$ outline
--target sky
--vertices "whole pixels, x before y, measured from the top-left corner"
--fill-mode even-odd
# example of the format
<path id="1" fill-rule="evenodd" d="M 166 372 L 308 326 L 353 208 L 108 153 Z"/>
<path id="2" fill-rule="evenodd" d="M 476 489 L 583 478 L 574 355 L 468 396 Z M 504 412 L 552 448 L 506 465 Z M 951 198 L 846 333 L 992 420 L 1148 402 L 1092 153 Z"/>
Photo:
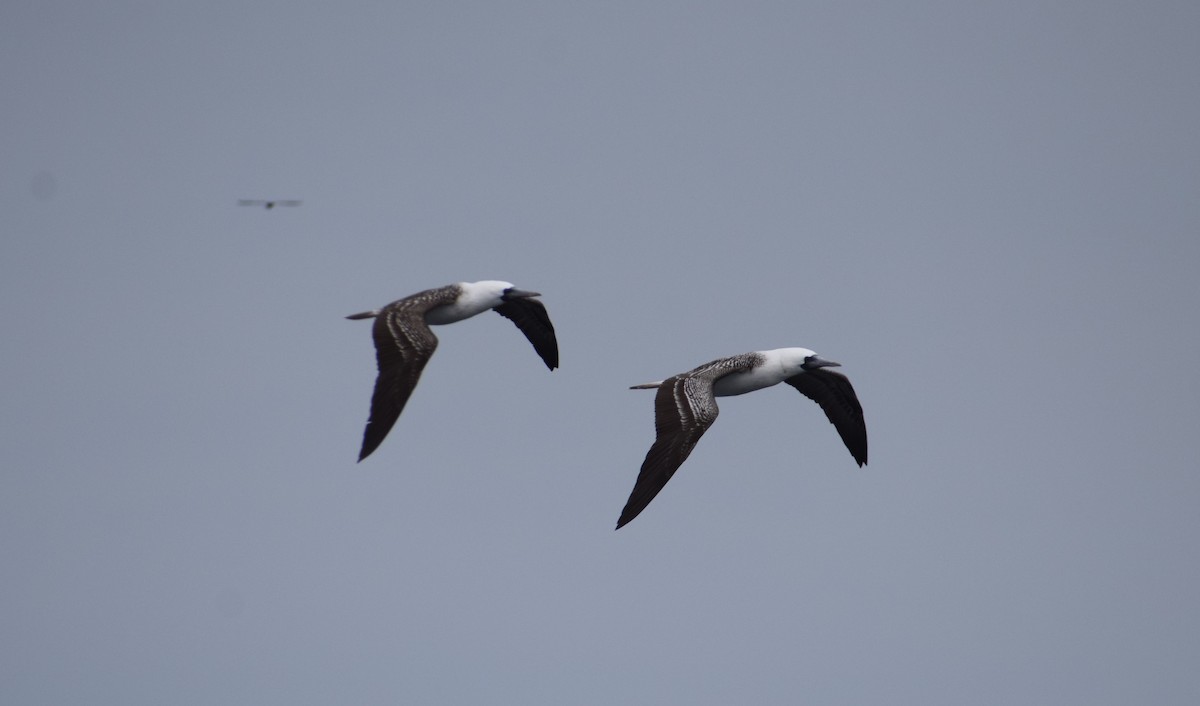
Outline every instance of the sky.
<path id="1" fill-rule="evenodd" d="M 104 3 L 15 1 L 0 8 L 0 564 L 0 702 L 15 704 L 1107 704 L 1200 702 L 1200 326 L 1200 3 L 1163 1 L 666 2 Z M 721 415 L 661 495 L 628 527 L 612 530 L 653 438 L 653 393 L 626 389 L 729 354 L 800 345 L 842 364 L 866 410 L 871 463 L 859 470 L 818 407 L 786 385 L 720 401 Z M 558 332 L 562 368 L 549 373 L 513 324 L 490 313 L 436 331 L 442 342 L 396 427 L 371 458 L 355 463 L 375 374 L 370 324 L 343 318 L 429 287 L 498 278 L 541 293 Z M 298 208 L 239 208 L 239 198 L 303 199 Z"/>

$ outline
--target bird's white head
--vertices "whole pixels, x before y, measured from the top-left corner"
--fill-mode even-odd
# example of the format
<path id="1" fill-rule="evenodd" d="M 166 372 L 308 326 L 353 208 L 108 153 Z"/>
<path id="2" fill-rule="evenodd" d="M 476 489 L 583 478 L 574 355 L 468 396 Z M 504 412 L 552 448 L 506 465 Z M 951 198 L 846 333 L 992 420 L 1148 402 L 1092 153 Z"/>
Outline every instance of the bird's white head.
<path id="1" fill-rule="evenodd" d="M 508 282 L 491 280 L 459 283 L 462 290 L 463 298 L 483 304 L 488 303 L 490 308 L 498 305 L 504 302 L 503 296 L 505 291 L 513 288 L 512 284 Z"/>
<path id="2" fill-rule="evenodd" d="M 839 363 L 820 358 L 814 351 L 806 348 L 793 347 L 774 350 L 786 375 L 790 377 L 799 373 L 824 367 L 839 367 Z"/>

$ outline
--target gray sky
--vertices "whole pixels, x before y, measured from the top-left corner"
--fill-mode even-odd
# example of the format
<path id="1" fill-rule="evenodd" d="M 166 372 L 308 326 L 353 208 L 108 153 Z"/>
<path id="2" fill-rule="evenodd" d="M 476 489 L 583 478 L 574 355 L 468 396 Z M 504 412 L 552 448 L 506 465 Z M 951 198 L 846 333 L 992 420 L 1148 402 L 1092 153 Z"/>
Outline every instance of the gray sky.
<path id="1" fill-rule="evenodd" d="M 1197 2 L 1007 2 L 261 3 L 7 2 L 0 10 L 0 507 L 0 701 L 13 704 L 1192 704 L 1200 702 L 1200 371 L 1200 46 Z M 859 471 L 818 407 L 785 386 L 721 401 L 722 415 L 663 493 L 626 529 L 612 531 L 653 435 L 652 393 L 626 390 L 727 354 L 802 345 L 843 364 L 866 408 L 872 463 Z M 550 374 L 512 324 L 492 314 L 438 330 L 442 344 L 394 431 L 373 457 L 355 465 L 375 372 L 369 325 L 342 317 L 447 282 L 495 278 L 540 291 L 559 332 L 562 368 Z M 300 209 L 239 209 L 237 198 L 304 198 Z"/>

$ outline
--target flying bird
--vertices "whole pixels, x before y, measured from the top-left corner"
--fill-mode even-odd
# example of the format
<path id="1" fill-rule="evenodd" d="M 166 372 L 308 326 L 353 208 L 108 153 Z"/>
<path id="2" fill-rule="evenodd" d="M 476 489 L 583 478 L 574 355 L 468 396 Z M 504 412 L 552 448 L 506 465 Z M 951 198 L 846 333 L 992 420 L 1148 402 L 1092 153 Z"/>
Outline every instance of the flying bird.
<path id="1" fill-rule="evenodd" d="M 715 397 L 739 395 L 785 382 L 820 405 L 860 468 L 867 463 L 867 434 L 862 408 L 847 376 L 827 369 L 841 364 L 823 359 L 807 348 L 783 348 L 742 354 L 715 360 L 662 381 L 636 385 L 629 389 L 657 389 L 655 404 L 656 439 L 643 461 L 638 478 L 618 521 L 617 530 L 640 514 L 671 478 L 718 415 Z"/>
<path id="2" fill-rule="evenodd" d="M 247 199 L 239 199 L 238 206 L 262 206 L 269 211 L 277 206 L 293 207 L 301 205 L 302 200 L 269 200 Z"/>
<path id="3" fill-rule="evenodd" d="M 558 347 L 554 329 L 543 304 L 535 298 L 541 294 L 517 289 L 511 283 L 500 281 L 482 281 L 471 283 L 458 283 L 419 292 L 391 303 L 381 309 L 346 316 L 352 320 L 374 318 L 373 335 L 377 358 L 378 373 L 371 402 L 370 415 L 365 429 L 358 461 L 362 461 L 380 445 L 397 420 L 420 378 L 422 372 L 438 345 L 438 340 L 429 326 L 455 323 L 491 309 L 515 323 L 551 371 L 559 366 Z"/>

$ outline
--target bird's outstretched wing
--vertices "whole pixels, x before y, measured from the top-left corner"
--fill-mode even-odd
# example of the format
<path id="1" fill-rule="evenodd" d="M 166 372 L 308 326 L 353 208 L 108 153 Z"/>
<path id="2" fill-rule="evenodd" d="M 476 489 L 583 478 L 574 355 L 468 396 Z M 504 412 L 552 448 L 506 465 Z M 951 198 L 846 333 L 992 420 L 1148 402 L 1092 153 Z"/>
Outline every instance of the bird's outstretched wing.
<path id="1" fill-rule="evenodd" d="M 835 427 L 852 456 L 860 467 L 867 464 L 868 451 L 867 434 L 862 407 L 848 378 L 842 374 L 822 368 L 803 372 L 784 381 L 820 405 L 829 420 Z"/>
<path id="2" fill-rule="evenodd" d="M 754 365 L 754 358 L 749 355 L 717 360 L 685 373 L 668 378 L 659 385 L 655 401 L 656 440 L 647 453 L 632 491 L 617 523 L 617 530 L 638 516 L 658 494 L 689 455 L 700 438 L 714 422 L 719 412 L 713 389 L 715 381 L 727 374 L 748 369 Z"/>
<path id="3" fill-rule="evenodd" d="M 375 317 L 373 336 L 376 352 L 378 371 L 371 402 L 370 416 L 364 431 L 359 461 L 370 455 L 382 442 L 397 420 L 418 382 L 422 372 L 437 347 L 438 340 L 424 319 L 424 313 L 437 306 L 452 303 L 457 296 L 457 289 L 451 286 L 423 291 L 387 305 Z M 366 318 L 369 313 L 347 318 Z"/>
<path id="4" fill-rule="evenodd" d="M 559 363 L 558 346 L 554 328 L 545 307 L 539 300 L 532 298 L 516 298 L 508 301 L 494 308 L 496 312 L 514 322 L 529 341 L 550 370 L 557 368 Z"/>

